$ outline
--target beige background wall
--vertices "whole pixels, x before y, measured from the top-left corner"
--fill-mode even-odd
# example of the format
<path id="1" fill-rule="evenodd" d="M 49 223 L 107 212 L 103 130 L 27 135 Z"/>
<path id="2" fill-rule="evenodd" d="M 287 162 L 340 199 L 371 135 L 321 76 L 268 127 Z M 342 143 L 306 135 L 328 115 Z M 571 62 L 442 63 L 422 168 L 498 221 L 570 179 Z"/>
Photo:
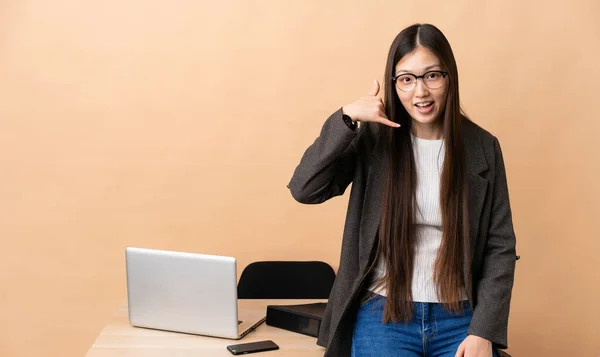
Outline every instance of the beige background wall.
<path id="1" fill-rule="evenodd" d="M 239 271 L 251 261 L 265 259 L 320 259 L 337 266 L 347 195 L 320 206 L 307 207 L 294 202 L 285 187 L 303 151 L 318 134 L 322 123 L 330 113 L 368 91 L 373 78 L 381 79 L 389 43 L 402 28 L 414 22 L 431 22 L 443 29 L 452 44 L 459 64 L 462 103 L 472 119 L 498 136 L 504 149 L 520 254 L 510 324 L 510 350 L 516 356 L 600 356 L 599 306 L 600 280 L 596 271 L 600 246 L 599 201 L 600 161 L 598 157 L 600 59 L 600 3 L 596 0 L 564 1 L 355 1 L 156 1 L 4 0 L 0 2 L 0 288 L 0 356 L 83 356 L 125 294 L 124 247 L 137 246 L 237 256 Z"/>

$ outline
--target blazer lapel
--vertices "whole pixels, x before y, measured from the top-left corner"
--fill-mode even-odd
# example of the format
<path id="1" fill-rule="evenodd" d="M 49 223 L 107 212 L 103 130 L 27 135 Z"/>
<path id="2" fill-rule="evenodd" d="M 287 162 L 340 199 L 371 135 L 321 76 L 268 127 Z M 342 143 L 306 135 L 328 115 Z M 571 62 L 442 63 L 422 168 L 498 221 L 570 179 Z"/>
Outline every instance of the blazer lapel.
<path id="1" fill-rule="evenodd" d="M 381 141 L 378 141 L 371 155 L 371 162 L 366 181 L 365 196 L 370 198 L 364 201 L 363 212 L 368 212 L 369 216 L 363 217 L 360 227 L 360 248 L 359 259 L 361 271 L 365 271 L 370 261 L 370 256 L 376 240 L 379 237 L 377 233 L 379 228 L 381 216 L 382 200 L 384 185 L 384 179 Z"/>
<path id="2" fill-rule="evenodd" d="M 465 166 L 467 171 L 468 189 L 468 198 L 470 229 L 471 251 L 468 253 L 472 254 L 479 231 L 480 219 L 489 181 L 481 175 L 489 168 L 487 162 L 479 136 L 473 129 L 474 124 L 465 120 L 463 127 L 463 138 L 465 158 Z"/>

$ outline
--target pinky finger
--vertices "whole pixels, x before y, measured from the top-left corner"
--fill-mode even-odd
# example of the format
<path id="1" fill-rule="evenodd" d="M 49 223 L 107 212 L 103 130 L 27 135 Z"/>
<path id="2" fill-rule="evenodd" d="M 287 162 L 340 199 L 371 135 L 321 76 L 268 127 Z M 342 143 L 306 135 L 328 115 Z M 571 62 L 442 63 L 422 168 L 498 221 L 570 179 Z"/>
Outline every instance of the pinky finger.
<path id="1" fill-rule="evenodd" d="M 380 117 L 379 119 L 378 117 L 378 122 L 385 125 L 396 128 L 399 128 L 401 125 L 395 122 L 391 121 L 388 119 Z"/>

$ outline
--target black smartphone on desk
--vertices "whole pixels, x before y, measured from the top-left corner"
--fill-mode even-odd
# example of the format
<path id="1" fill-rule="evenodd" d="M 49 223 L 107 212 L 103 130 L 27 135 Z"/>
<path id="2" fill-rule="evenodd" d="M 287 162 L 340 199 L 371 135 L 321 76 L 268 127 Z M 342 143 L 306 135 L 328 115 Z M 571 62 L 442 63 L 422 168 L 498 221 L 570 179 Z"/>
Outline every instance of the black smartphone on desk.
<path id="1" fill-rule="evenodd" d="M 279 349 L 279 346 L 270 340 L 248 343 L 227 346 L 227 349 L 234 355 L 248 354 L 251 353 L 267 351 Z"/>

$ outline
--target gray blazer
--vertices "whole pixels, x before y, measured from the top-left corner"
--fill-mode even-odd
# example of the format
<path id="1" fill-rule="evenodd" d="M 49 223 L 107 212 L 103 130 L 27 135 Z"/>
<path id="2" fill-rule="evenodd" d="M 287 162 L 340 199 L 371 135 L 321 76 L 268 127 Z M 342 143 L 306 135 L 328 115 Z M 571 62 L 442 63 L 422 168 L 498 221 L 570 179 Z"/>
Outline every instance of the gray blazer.
<path id="1" fill-rule="evenodd" d="M 341 109 L 331 115 L 325 123 L 318 138 L 305 152 L 288 186 L 294 199 L 304 204 L 318 204 L 336 196 L 342 195 L 351 182 L 352 186 L 344 229 L 339 268 L 328 302 L 317 343 L 326 348 L 325 357 L 350 356 L 354 318 L 359 304 L 359 299 L 366 286 L 363 277 L 374 258 L 373 253 L 380 221 L 383 185 L 383 152 L 378 137 L 379 123 L 364 123 L 356 132 L 349 129 L 343 121 Z M 463 137 L 468 175 L 471 252 L 464 252 L 472 257 L 471 274 L 464 268 L 467 295 L 473 311 L 473 316 L 468 333 L 491 340 L 495 348 L 507 348 L 507 329 L 516 258 L 516 240 L 514 232 L 504 163 L 499 143 L 496 137 L 469 120 L 463 120 Z"/>

